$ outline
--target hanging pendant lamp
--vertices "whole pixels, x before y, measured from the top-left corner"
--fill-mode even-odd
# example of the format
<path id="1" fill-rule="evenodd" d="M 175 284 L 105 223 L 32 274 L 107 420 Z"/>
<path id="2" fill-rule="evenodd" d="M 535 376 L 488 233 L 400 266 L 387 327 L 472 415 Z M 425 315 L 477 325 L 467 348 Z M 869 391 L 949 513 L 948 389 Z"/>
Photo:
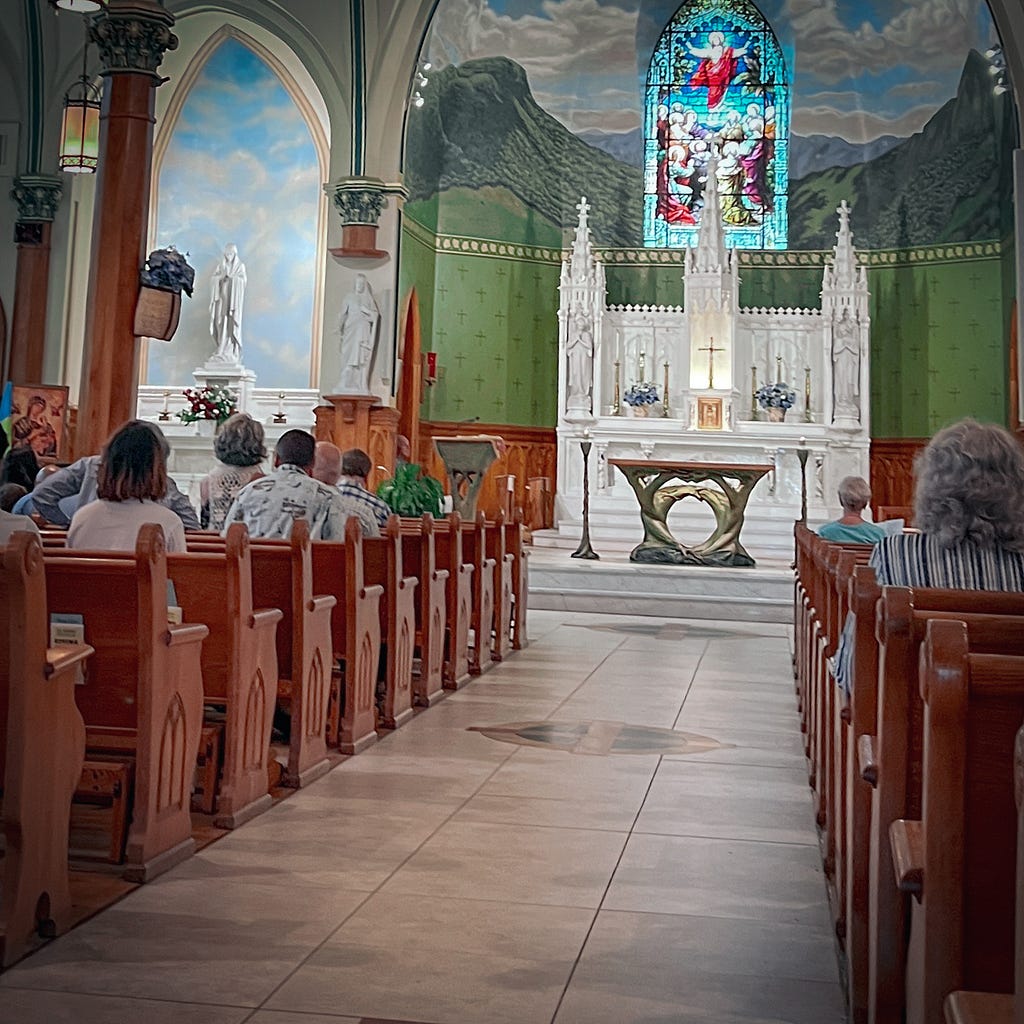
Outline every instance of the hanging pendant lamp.
<path id="1" fill-rule="evenodd" d="M 99 139 L 99 128 L 101 89 L 90 81 L 87 71 L 88 39 L 83 48 L 83 62 L 82 73 L 77 82 L 66 93 L 63 103 L 63 117 L 60 141 L 59 168 L 68 173 L 95 173 L 98 165 Z M 74 9 L 81 10 L 85 0 L 74 0 L 79 6 Z M 69 3 L 73 0 L 62 0 L 62 3 Z"/>

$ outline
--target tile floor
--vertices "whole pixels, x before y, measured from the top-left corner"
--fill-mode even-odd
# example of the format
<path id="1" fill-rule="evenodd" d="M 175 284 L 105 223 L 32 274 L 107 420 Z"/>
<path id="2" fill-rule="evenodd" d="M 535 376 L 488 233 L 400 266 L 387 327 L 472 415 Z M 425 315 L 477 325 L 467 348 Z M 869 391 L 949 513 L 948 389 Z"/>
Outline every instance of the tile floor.
<path id="1" fill-rule="evenodd" d="M 768 1024 L 840 1024 L 844 1016 L 792 690 L 787 629 L 782 626 L 644 619 L 564 612 L 531 612 L 532 645 L 369 750 L 0 976 L 0 1024 L 335 1024 L 361 1021 L 442 1024 Z M 643 724 L 711 737 L 723 746 L 696 754 L 615 754 L 615 723 Z M 541 722 L 592 723 L 584 754 L 497 741 L 470 727 Z"/>

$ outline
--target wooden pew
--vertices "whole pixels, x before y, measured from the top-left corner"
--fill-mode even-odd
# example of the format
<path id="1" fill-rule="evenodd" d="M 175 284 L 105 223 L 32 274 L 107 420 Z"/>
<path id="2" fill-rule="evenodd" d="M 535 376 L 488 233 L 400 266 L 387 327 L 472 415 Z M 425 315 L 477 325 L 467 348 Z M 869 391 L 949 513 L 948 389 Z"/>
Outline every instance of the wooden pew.
<path id="1" fill-rule="evenodd" d="M 946 1024 L 1024 1024 L 1024 726 L 1016 735 L 1014 763 L 1014 785 L 1017 808 L 1015 946 L 1016 950 L 1015 959 L 1016 969 L 1013 995 L 959 990 L 949 994 L 945 1004 Z"/>
<path id="2" fill-rule="evenodd" d="M 445 689 L 457 689 L 469 681 L 469 633 L 471 624 L 473 603 L 473 576 L 475 567 L 464 553 L 464 534 L 462 520 L 458 513 L 452 513 L 448 518 L 448 529 L 435 531 L 435 541 L 438 564 L 448 568 L 446 603 L 446 639 L 443 678 Z"/>
<path id="3" fill-rule="evenodd" d="M 95 649 L 84 685 L 76 688 L 76 699 L 86 725 L 88 749 L 135 757 L 135 790 L 125 858 L 125 878 L 146 882 L 192 854 L 195 845 L 191 835 L 190 796 L 202 717 L 201 645 L 209 630 L 202 624 L 167 625 L 167 567 L 162 529 L 147 523 L 139 530 L 134 559 L 80 551 L 52 551 L 45 559 L 49 613 L 71 613 L 83 616 L 86 639 Z"/>
<path id="4" fill-rule="evenodd" d="M 492 522 L 486 523 L 485 540 L 487 558 L 494 561 L 493 622 L 493 638 L 491 650 L 491 659 L 498 662 L 503 661 L 511 651 L 513 599 L 513 573 L 515 556 L 506 550 L 506 515 L 500 510 Z"/>
<path id="5" fill-rule="evenodd" d="M 382 537 L 363 539 L 363 561 L 365 582 L 370 585 L 379 585 L 384 589 L 380 605 L 381 637 L 386 641 L 385 682 L 380 724 L 387 728 L 396 728 L 412 717 L 412 688 L 415 635 L 415 592 L 418 582 L 416 576 L 404 576 L 400 519 L 393 514 L 389 518 Z"/>
<path id="6" fill-rule="evenodd" d="M 475 640 L 469 652 L 469 671 L 471 675 L 480 675 L 490 664 L 492 655 L 496 559 L 488 556 L 486 519 L 483 512 L 478 512 L 474 522 L 463 522 L 462 527 L 463 555 L 474 567 L 472 586 L 472 601 L 470 625 Z"/>
<path id="7" fill-rule="evenodd" d="M 446 597 L 450 573 L 448 568 L 440 567 L 435 539 L 435 522 L 428 512 L 417 520 L 407 519 L 402 521 L 403 565 L 418 567 L 419 587 L 416 604 L 416 648 L 419 653 L 419 671 L 413 681 L 413 704 L 420 707 L 428 707 L 444 696 L 443 679 L 447 616 Z"/>
<path id="8" fill-rule="evenodd" d="M 316 587 L 332 595 L 333 613 L 330 619 L 330 649 L 335 667 L 344 662 L 344 673 L 335 677 L 337 702 L 342 704 L 338 740 L 341 752 L 353 754 L 376 742 L 375 703 L 376 684 L 381 644 L 381 604 L 384 598 L 384 585 L 366 583 L 364 574 L 362 533 L 358 520 L 351 516 L 346 523 L 345 542 L 318 542 L 313 545 L 313 576 Z"/>
<path id="9" fill-rule="evenodd" d="M 931 1024 L 942 1019 L 945 996 L 962 987 L 1002 993 L 1012 991 L 1014 980 L 1014 901 L 1009 897 L 1015 872 L 1017 817 L 1014 805 L 1012 756 L 1016 734 L 1024 717 L 1024 657 L 972 653 L 964 622 L 932 619 L 928 624 L 920 661 L 920 696 L 924 704 L 923 786 L 920 818 L 896 820 L 890 828 L 895 877 L 902 891 L 913 895 L 906 979 L 906 1024 Z M 1019 632 L 1019 622 L 1004 618 L 1004 631 Z"/>
<path id="10" fill-rule="evenodd" d="M 872 751 L 873 765 L 866 774 L 873 779 L 869 872 L 869 1017 L 878 1024 L 900 1024 L 905 1003 L 905 900 L 893 884 L 893 867 L 889 831 L 893 820 L 919 817 L 922 793 L 923 713 L 918 674 L 920 649 L 930 619 L 950 619 L 966 623 L 971 652 L 1024 655 L 1024 630 L 1015 626 L 1018 616 L 1024 615 L 1024 594 L 884 587 L 875 612 L 879 654 L 876 734 L 861 743 Z"/>
<path id="11" fill-rule="evenodd" d="M 843 875 L 845 894 L 845 931 L 844 946 L 847 963 L 847 990 L 851 1021 L 855 1024 L 866 1024 L 868 1018 L 869 960 L 869 870 L 871 815 L 871 788 L 868 780 L 874 780 L 876 767 L 872 743 L 877 721 L 878 653 L 875 620 L 876 605 L 881 593 L 873 569 L 866 565 L 855 565 L 849 585 L 849 607 L 856 621 L 853 639 L 853 682 L 848 707 L 842 787 L 845 797 L 845 866 Z"/>
<path id="12" fill-rule="evenodd" d="M 326 725 L 332 665 L 331 614 L 336 598 L 325 594 L 314 596 L 311 544 L 306 520 L 296 519 L 288 541 L 251 538 L 250 545 L 254 605 L 281 609 L 282 615 L 276 634 L 278 702 L 290 705 L 292 719 L 287 763 L 282 778 L 283 785 L 294 787 L 306 785 L 327 772 L 330 767 L 326 751 Z M 215 534 L 191 533 L 186 535 L 189 552 L 222 550 L 226 542 Z"/>
<path id="13" fill-rule="evenodd" d="M 512 598 L 513 604 L 511 645 L 513 650 L 522 650 L 529 644 L 527 629 L 528 575 L 528 552 L 526 544 L 526 531 L 522 507 L 516 507 L 512 519 L 505 524 L 506 545 L 505 550 L 513 556 L 512 571 Z"/>
<path id="14" fill-rule="evenodd" d="M 86 644 L 50 648 L 45 575 L 40 541 L 30 532 L 16 532 L 0 550 L 0 634 L 6 653 L 0 660 L 0 790 L 3 794 L 4 852 L 0 898 L 0 966 L 7 967 L 26 951 L 36 933 L 50 938 L 68 929 L 71 911 L 68 871 L 69 806 L 81 773 L 85 746 L 85 727 L 74 697 L 76 671 L 94 651 Z"/>
<path id="15" fill-rule="evenodd" d="M 223 775 L 216 793 L 215 825 L 233 829 L 268 808 L 272 801 L 267 789 L 269 748 L 278 674 L 276 632 L 284 613 L 278 607 L 254 610 L 251 553 L 246 526 L 236 522 L 229 527 L 223 551 L 168 555 L 168 572 L 174 584 L 177 601 L 187 620 L 201 622 L 211 630 L 201 652 L 205 703 L 221 705 L 226 709 Z"/>

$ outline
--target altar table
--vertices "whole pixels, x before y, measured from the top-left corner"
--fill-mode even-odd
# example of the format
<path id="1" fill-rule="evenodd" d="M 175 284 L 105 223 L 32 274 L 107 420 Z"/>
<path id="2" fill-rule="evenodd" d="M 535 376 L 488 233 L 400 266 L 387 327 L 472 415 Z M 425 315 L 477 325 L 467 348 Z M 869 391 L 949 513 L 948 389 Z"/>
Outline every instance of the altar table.
<path id="1" fill-rule="evenodd" d="M 643 563 L 686 564 L 724 566 L 752 566 L 756 563 L 739 541 L 746 507 L 752 490 L 760 479 L 775 468 L 769 464 L 731 464 L 619 459 L 609 459 L 610 463 L 622 472 L 637 496 L 645 538 L 630 554 L 630 561 Z M 704 542 L 691 547 L 682 544 L 673 536 L 667 525 L 668 513 L 677 501 L 691 497 L 710 505 L 716 519 L 716 528 Z"/>

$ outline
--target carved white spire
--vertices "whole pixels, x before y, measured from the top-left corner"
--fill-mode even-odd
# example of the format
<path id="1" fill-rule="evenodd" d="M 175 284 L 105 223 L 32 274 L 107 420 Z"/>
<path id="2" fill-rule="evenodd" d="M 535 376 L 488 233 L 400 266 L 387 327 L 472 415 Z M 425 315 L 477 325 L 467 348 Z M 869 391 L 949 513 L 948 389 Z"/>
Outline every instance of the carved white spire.
<path id="1" fill-rule="evenodd" d="M 592 268 L 592 254 L 588 215 L 590 207 L 585 196 L 581 196 L 580 202 L 575 206 L 579 214 L 570 256 L 570 274 L 573 281 L 580 282 L 585 281 Z"/>
<path id="2" fill-rule="evenodd" d="M 836 239 L 831 266 L 826 269 L 825 287 L 840 290 L 857 288 L 858 268 L 849 221 L 850 208 L 844 198 L 837 210 L 839 217 L 839 229 L 836 234 Z"/>
<path id="3" fill-rule="evenodd" d="M 693 269 L 700 271 L 719 271 L 726 265 L 727 259 L 723 224 L 719 197 L 717 173 L 718 161 L 716 156 L 712 156 L 707 164 L 703 206 Z"/>

